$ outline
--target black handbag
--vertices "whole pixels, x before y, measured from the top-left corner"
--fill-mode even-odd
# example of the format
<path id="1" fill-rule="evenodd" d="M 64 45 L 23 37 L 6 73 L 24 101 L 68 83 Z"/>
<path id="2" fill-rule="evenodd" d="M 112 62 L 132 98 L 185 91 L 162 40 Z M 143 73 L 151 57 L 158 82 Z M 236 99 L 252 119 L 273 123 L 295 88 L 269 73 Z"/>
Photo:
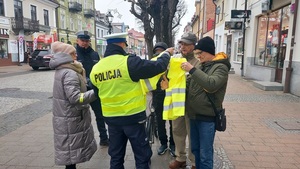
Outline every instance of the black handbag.
<path id="1" fill-rule="evenodd" d="M 222 108 L 219 110 L 218 111 L 214 103 L 214 102 L 207 92 L 206 93 L 207 97 L 208 95 L 209 101 L 210 101 L 213 108 L 216 116 L 215 117 L 215 129 L 218 131 L 222 131 L 223 133 L 226 129 L 226 119 L 225 110 L 226 109 Z"/>

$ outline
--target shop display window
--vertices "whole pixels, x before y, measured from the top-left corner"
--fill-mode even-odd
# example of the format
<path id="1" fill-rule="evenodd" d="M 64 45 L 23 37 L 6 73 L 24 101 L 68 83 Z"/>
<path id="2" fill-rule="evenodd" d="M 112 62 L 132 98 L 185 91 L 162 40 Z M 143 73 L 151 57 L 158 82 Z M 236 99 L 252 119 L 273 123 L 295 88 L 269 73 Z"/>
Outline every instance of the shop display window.
<path id="1" fill-rule="evenodd" d="M 233 52 L 235 52 L 234 59 L 232 59 L 236 62 L 240 62 L 242 61 L 243 51 L 243 38 L 240 34 L 239 36 L 236 40 L 235 38 L 234 47 L 235 51 Z"/>
<path id="2" fill-rule="evenodd" d="M 7 59 L 8 57 L 8 47 L 7 43 L 8 43 L 6 39 L 0 39 L 0 59 Z"/>
<path id="3" fill-rule="evenodd" d="M 262 15 L 264 16 L 259 17 L 258 28 L 257 42 L 255 60 L 255 64 L 258 65 L 270 67 L 283 68 L 283 64 L 285 59 L 286 47 L 287 37 L 288 33 L 289 17 L 290 13 L 289 10 L 289 6 L 286 6 L 267 15 Z"/>

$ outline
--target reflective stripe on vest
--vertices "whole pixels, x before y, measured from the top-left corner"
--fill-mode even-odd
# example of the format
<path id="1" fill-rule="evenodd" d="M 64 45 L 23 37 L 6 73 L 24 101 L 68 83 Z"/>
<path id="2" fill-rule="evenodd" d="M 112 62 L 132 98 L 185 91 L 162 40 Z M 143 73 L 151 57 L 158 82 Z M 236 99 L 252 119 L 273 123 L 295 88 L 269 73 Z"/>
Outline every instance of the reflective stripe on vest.
<path id="1" fill-rule="evenodd" d="M 151 78 L 145 79 L 141 79 L 140 81 L 142 88 L 144 96 L 145 95 L 149 92 L 155 90 L 156 90 L 157 86 L 156 85 L 159 80 L 162 74 L 163 76 L 164 72 L 162 73 L 157 75 Z M 163 52 L 161 53 L 156 57 L 155 57 L 150 60 L 156 61 L 158 57 L 160 57 L 161 56 Z"/>
<path id="2" fill-rule="evenodd" d="M 163 119 L 166 120 L 173 120 L 181 116 L 184 116 L 185 108 L 185 100 L 186 84 L 186 80 L 185 71 L 181 69 L 181 63 L 186 62 L 186 58 L 171 58 L 170 63 L 170 67 L 167 75 L 169 79 L 169 87 L 166 91 L 166 95 L 164 100 L 164 104 Z"/>
<path id="3" fill-rule="evenodd" d="M 79 103 L 83 103 L 84 99 L 84 93 L 80 93 Z"/>
<path id="4" fill-rule="evenodd" d="M 138 82 L 133 82 L 129 75 L 127 63 L 128 56 L 118 55 L 113 55 L 102 59 L 94 66 L 90 74 L 90 78 L 93 85 L 97 87 L 99 91 L 98 96 L 100 97 L 102 109 L 103 116 L 107 117 L 126 116 L 136 114 L 146 109 L 146 98 L 142 91 L 141 84 Z"/>

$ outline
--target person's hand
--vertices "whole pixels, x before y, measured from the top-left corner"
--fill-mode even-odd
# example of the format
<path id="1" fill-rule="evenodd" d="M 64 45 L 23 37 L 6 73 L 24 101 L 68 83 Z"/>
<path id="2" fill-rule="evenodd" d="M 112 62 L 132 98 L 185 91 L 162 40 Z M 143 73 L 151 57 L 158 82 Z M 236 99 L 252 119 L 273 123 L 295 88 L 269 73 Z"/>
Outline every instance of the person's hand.
<path id="1" fill-rule="evenodd" d="M 161 89 L 164 90 L 168 88 L 169 86 L 169 82 L 165 74 L 161 77 L 163 77 L 162 81 L 160 83 Z"/>
<path id="2" fill-rule="evenodd" d="M 173 55 L 175 48 L 173 47 L 169 47 L 171 48 L 167 48 L 166 51 L 170 53 L 171 57 Z"/>
<path id="3" fill-rule="evenodd" d="M 185 62 L 181 64 L 181 68 L 185 71 L 188 72 L 193 68 L 193 64 L 192 66 L 189 62 Z"/>

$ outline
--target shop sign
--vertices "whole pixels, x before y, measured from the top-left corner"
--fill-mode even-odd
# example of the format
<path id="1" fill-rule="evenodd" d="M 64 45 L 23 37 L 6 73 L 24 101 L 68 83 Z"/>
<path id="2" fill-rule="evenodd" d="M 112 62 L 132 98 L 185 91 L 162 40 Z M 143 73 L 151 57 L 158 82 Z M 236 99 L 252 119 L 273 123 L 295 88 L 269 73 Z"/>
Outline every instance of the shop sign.
<path id="1" fill-rule="evenodd" d="M 225 24 L 225 30 L 241 30 L 243 25 L 243 22 L 241 21 L 226 21 Z"/>
<path id="2" fill-rule="evenodd" d="M 251 10 L 231 10 L 231 18 L 249 18 L 251 14 Z"/>
<path id="3" fill-rule="evenodd" d="M 8 29 L 0 28 L 0 37 L 7 38 L 9 38 L 9 30 Z"/>
<path id="4" fill-rule="evenodd" d="M 24 49 L 23 45 L 24 41 L 24 35 L 20 34 L 19 35 L 19 62 L 23 62 L 24 60 Z"/>
<path id="5" fill-rule="evenodd" d="M 100 45 L 104 44 L 103 43 L 103 40 L 97 40 L 97 44 Z"/>
<path id="6" fill-rule="evenodd" d="M 9 19 L 7 18 L 0 17 L 0 24 L 2 24 L 9 25 L 10 23 L 9 24 Z"/>
<path id="7" fill-rule="evenodd" d="M 8 47 L 9 53 L 17 54 L 18 52 L 18 41 L 16 40 L 8 40 Z"/>

